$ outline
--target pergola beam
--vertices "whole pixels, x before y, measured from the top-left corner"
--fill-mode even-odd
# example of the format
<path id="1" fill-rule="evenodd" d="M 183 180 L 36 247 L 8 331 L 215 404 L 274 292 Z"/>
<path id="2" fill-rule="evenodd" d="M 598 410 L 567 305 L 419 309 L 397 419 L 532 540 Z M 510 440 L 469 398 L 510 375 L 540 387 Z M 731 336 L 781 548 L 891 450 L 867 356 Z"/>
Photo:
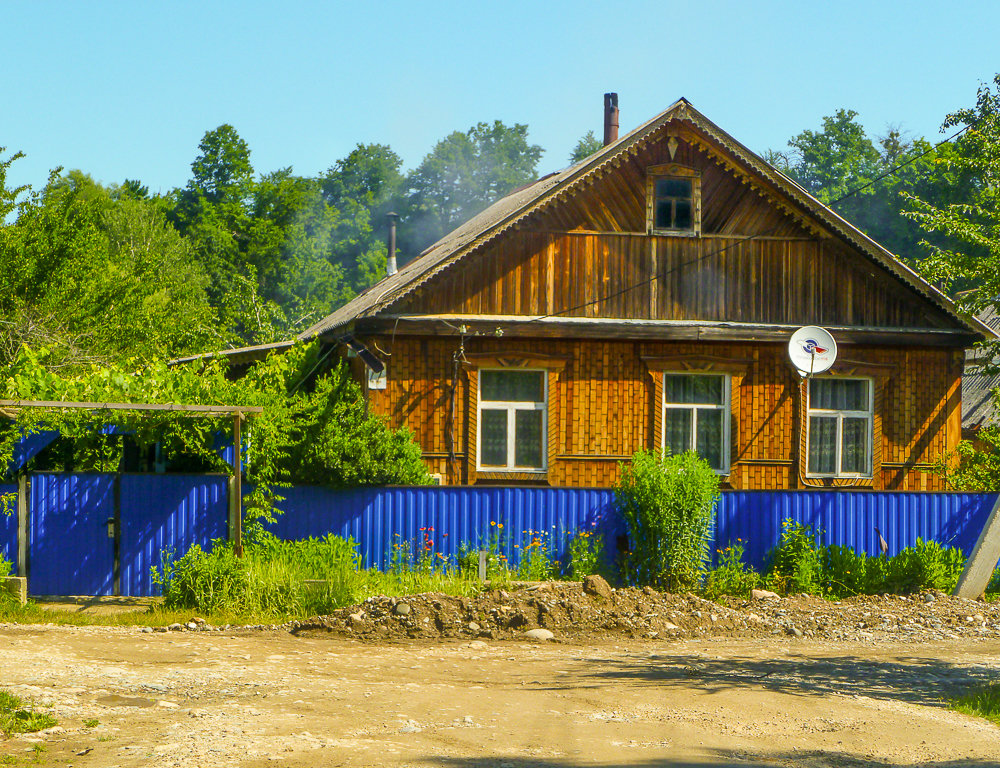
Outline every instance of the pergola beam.
<path id="1" fill-rule="evenodd" d="M 234 515 L 232 536 L 235 554 L 239 557 L 243 555 L 242 532 L 242 471 L 241 422 L 264 412 L 261 406 L 243 406 L 139 403 L 113 403 L 13 400 L 0 399 L 0 414 L 10 417 L 18 411 L 31 408 L 62 410 L 76 409 L 80 410 L 103 411 L 117 410 L 145 412 L 171 412 L 194 418 L 201 417 L 231 417 L 233 421 L 234 443 L 233 507 Z"/>
<path id="2" fill-rule="evenodd" d="M 263 408 L 259 406 L 195 405 L 185 404 L 118 403 L 17 400 L 0 399 L 0 409 L 14 411 L 26 408 L 105 410 L 160 411 L 185 413 L 193 417 L 231 416 L 241 413 L 246 419 L 263 412 Z"/>

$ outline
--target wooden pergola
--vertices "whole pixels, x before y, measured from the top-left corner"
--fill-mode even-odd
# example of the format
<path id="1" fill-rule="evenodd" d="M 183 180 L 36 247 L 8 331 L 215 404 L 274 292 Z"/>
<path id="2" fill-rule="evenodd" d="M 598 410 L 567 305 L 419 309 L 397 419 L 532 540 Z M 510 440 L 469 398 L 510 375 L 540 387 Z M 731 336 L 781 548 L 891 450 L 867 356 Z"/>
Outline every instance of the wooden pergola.
<path id="1" fill-rule="evenodd" d="M 261 406 L 199 405 L 185 404 L 116 403 L 18 400 L 0 399 L 0 414 L 15 419 L 18 411 L 29 408 L 55 410 L 87 410 L 96 412 L 118 410 L 145 412 L 175 412 L 190 418 L 209 418 L 232 417 L 234 435 L 233 484 L 234 512 L 233 535 L 234 550 L 237 556 L 242 556 L 242 482 L 241 425 L 243 421 L 257 416 L 264 412 Z"/>

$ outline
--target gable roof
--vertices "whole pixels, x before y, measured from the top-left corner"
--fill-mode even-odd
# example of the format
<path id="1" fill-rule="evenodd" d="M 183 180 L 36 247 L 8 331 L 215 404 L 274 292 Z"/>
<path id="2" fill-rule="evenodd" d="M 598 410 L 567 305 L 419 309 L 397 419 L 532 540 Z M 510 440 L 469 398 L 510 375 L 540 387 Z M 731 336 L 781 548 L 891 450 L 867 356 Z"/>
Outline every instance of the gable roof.
<path id="1" fill-rule="evenodd" d="M 439 240 L 393 275 L 388 276 L 300 334 L 298 339 L 306 339 L 341 328 L 359 318 L 373 316 L 409 294 L 425 282 L 463 259 L 476 249 L 517 224 L 529 215 L 612 168 L 618 155 L 638 150 L 662 127 L 674 120 L 686 121 L 715 141 L 758 176 L 771 183 L 825 226 L 852 244 L 875 263 L 887 270 L 942 310 L 960 325 L 988 338 L 996 338 L 996 333 L 980 320 L 963 316 L 950 299 L 889 252 L 817 199 L 794 181 L 770 165 L 709 120 L 682 98 L 662 112 L 613 143 L 605 146 L 584 160 L 561 171 L 547 175 L 501 199 Z"/>

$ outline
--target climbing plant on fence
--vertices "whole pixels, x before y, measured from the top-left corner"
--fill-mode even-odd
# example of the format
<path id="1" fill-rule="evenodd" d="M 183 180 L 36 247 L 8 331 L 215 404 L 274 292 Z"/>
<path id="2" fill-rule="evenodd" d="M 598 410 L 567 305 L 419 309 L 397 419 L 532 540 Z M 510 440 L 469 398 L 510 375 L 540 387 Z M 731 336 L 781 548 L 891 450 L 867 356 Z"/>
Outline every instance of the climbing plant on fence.
<path id="1" fill-rule="evenodd" d="M 94 367 L 68 375 L 47 366 L 47 351 L 23 348 L 14 360 L 0 369 L 0 399 L 13 400 L 261 406 L 264 412 L 250 423 L 245 434 L 249 444 L 245 459 L 245 476 L 253 488 L 246 505 L 268 517 L 273 507 L 274 489 L 295 482 L 319 483 L 338 488 L 367 485 L 428 483 L 419 448 L 405 429 L 393 430 L 376 417 L 367 415 L 360 389 L 343 366 L 322 356 L 318 342 L 295 346 L 251 366 L 243 378 L 231 379 L 225 359 L 211 358 L 173 367 L 161 362 L 132 365 Z M 70 444 L 74 471 L 111 471 L 119 465 L 123 448 L 122 434 L 127 434 L 141 447 L 159 443 L 168 459 L 183 457 L 216 471 L 232 471 L 217 453 L 218 434 L 233 434 L 231 417 L 192 419 L 177 411 L 77 410 L 50 408 L 28 408 L 12 411 L 0 427 L 0 467 L 8 466 L 21 436 L 56 429 Z"/>

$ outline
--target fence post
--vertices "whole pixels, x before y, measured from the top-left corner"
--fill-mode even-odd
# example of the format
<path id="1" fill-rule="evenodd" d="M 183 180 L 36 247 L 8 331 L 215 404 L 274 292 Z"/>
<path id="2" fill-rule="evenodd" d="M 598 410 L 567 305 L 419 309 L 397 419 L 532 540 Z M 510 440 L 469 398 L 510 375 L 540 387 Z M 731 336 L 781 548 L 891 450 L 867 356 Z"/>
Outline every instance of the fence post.
<path id="1" fill-rule="evenodd" d="M 954 591 L 955 596 L 975 599 L 984 594 L 1000 556 L 1000 494 L 997 499 Z"/>
<path id="2" fill-rule="evenodd" d="M 238 412 L 234 414 L 234 441 L 233 508 L 235 513 L 234 528 L 234 551 L 237 557 L 242 557 L 243 553 L 242 530 L 242 468 L 241 441 L 241 422 L 242 414 Z"/>

